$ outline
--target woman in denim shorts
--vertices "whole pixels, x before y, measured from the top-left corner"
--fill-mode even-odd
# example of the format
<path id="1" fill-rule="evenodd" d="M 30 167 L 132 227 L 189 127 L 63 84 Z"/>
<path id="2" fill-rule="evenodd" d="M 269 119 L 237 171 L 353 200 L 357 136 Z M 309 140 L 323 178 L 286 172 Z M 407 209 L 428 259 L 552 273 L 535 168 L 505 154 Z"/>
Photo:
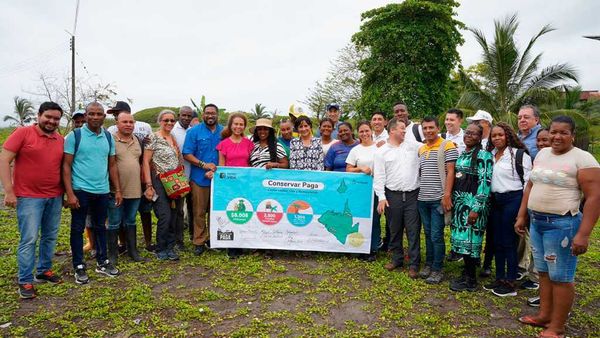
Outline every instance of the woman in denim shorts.
<path id="1" fill-rule="evenodd" d="M 540 286 L 540 306 L 538 314 L 518 318 L 522 323 L 544 328 L 539 337 L 563 337 L 565 333 L 565 324 L 572 306 L 574 297 L 574 278 L 577 262 L 577 256 L 586 252 L 589 244 L 589 238 L 600 212 L 600 166 L 591 154 L 573 146 L 575 135 L 575 123 L 569 116 L 556 116 L 550 126 L 551 147 L 542 149 L 535 158 L 534 164 L 515 226 L 515 231 L 522 236 L 531 217 L 530 235 L 535 268 L 539 272 Z M 582 214 L 579 210 L 582 192 L 586 200 Z"/>

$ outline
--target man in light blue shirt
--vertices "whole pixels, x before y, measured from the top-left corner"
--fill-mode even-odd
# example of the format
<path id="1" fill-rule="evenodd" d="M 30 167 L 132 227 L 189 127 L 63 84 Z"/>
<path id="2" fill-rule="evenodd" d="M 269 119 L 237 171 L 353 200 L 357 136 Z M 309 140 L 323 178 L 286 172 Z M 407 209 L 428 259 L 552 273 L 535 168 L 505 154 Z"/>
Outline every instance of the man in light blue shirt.
<path id="1" fill-rule="evenodd" d="M 89 211 L 96 238 L 97 261 L 96 272 L 111 277 L 117 276 L 119 272 L 107 258 L 106 220 L 109 195 L 109 172 L 114 187 L 120 187 L 118 172 L 116 164 L 114 139 L 111 134 L 102 128 L 106 115 L 101 104 L 93 102 L 86 107 L 87 123 L 68 134 L 65 140 L 63 164 L 63 180 L 67 197 L 67 205 L 71 210 L 71 227 L 70 240 L 73 265 L 75 272 L 75 282 L 79 284 L 85 284 L 89 282 L 83 255 L 83 235 L 86 217 Z M 115 205 L 120 205 L 122 201 L 121 189 L 116 188 L 115 195 Z"/>
<path id="2" fill-rule="evenodd" d="M 541 130 L 539 109 L 533 105 L 524 105 L 519 109 L 518 116 L 518 135 L 521 140 L 526 146 L 533 161 L 538 152 L 536 141 L 538 131 Z"/>
<path id="3" fill-rule="evenodd" d="M 193 239 L 196 255 L 201 255 L 205 249 L 205 245 L 209 239 L 208 215 L 210 204 L 210 192 L 211 180 L 218 163 L 218 152 L 215 148 L 221 140 L 221 133 L 224 127 L 218 124 L 218 107 L 213 104 L 206 104 L 202 115 L 203 123 L 192 127 L 186 134 L 185 141 L 182 152 L 184 157 L 191 165 L 191 171 L 190 178 L 192 191 L 193 205 L 193 220 L 194 224 Z"/>

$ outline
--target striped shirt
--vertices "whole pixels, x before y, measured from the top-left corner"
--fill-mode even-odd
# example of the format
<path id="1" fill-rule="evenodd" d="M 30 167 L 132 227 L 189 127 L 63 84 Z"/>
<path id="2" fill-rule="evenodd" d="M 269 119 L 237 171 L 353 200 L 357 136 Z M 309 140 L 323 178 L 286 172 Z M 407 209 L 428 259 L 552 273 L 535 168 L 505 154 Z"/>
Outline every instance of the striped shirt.
<path id="1" fill-rule="evenodd" d="M 444 140 L 443 138 L 438 137 L 437 141 L 431 146 L 425 144 L 419 148 L 420 183 L 420 188 L 418 198 L 419 201 L 437 201 L 442 199 L 443 193 L 442 184 L 438 167 L 438 150 Z M 445 164 L 455 162 L 458 158 L 458 152 L 453 142 L 447 142 L 444 150 Z"/>
<path id="2" fill-rule="evenodd" d="M 256 167 L 263 168 L 269 162 L 271 162 L 270 152 L 268 146 L 262 147 L 259 142 L 255 142 L 254 147 L 250 155 L 250 159 L 249 160 L 251 167 Z M 281 143 L 277 142 L 276 145 L 276 156 L 278 161 L 286 157 L 286 152 L 284 147 Z"/>

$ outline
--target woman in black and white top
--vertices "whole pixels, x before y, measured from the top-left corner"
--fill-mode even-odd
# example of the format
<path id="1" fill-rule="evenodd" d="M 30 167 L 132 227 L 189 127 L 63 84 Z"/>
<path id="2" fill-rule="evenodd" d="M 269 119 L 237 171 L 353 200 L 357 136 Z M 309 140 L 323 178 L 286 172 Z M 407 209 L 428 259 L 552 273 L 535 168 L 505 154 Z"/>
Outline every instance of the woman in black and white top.
<path id="1" fill-rule="evenodd" d="M 254 143 L 254 147 L 250 155 L 249 162 L 251 167 L 257 167 L 269 169 L 274 168 L 288 168 L 288 160 L 284 149 L 281 143 L 277 142 L 271 119 L 258 119 L 253 133 L 252 140 Z"/>
<path id="2" fill-rule="evenodd" d="M 312 131 L 312 122 L 307 116 L 299 116 L 295 122 L 295 127 L 301 137 L 292 139 L 290 143 L 290 157 L 289 161 L 290 169 L 301 170 L 307 170 L 320 171 L 324 170 L 324 155 L 323 153 L 321 139 L 313 136 Z"/>
<path id="3" fill-rule="evenodd" d="M 523 195 L 523 189 L 528 180 L 532 165 L 532 160 L 528 154 L 525 146 L 518 137 L 514 130 L 506 123 L 500 122 L 491 129 L 490 141 L 487 146 L 487 150 L 491 152 L 494 157 L 494 162 L 491 185 L 492 199 L 488 226 L 493 242 L 496 267 L 496 281 L 483 287 L 487 290 L 491 290 L 496 296 L 516 296 L 516 283 L 518 263 L 517 253 L 518 237 L 514 230 L 514 227 Z"/>

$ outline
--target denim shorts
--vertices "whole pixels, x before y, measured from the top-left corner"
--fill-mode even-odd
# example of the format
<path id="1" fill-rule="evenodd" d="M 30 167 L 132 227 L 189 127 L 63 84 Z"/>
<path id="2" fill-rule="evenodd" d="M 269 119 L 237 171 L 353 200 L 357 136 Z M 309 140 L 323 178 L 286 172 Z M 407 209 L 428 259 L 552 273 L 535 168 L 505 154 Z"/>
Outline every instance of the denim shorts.
<path id="1" fill-rule="evenodd" d="M 542 213 L 530 211 L 531 219 L 531 227 L 530 231 L 532 251 L 534 260 L 535 269 L 539 272 L 548 273 L 551 281 L 569 283 L 574 281 L 575 272 L 577 264 L 577 256 L 572 255 L 571 247 L 572 245 L 572 240 L 578 231 L 582 217 L 581 212 L 573 216 L 569 214 L 565 215 L 558 215 Z"/>

